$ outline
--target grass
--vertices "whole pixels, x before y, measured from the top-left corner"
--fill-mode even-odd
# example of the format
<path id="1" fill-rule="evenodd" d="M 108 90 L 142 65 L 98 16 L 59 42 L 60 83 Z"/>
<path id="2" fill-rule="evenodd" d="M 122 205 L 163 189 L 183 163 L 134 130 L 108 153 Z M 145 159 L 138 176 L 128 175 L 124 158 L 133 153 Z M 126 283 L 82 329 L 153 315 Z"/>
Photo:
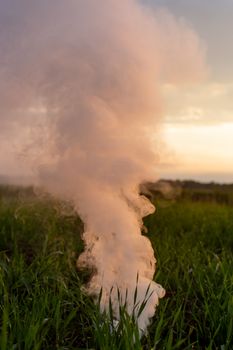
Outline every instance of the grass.
<path id="1" fill-rule="evenodd" d="M 81 237 L 83 230 L 83 224 L 70 205 L 46 198 L 35 197 L 31 189 L 26 192 L 19 188 L 12 195 L 11 188 L 1 187 L 0 192 L 0 350 L 63 349 L 149 349 L 208 349 L 233 350 L 233 206 L 211 202 L 192 201 L 186 198 L 182 198 L 175 201 L 158 201 L 156 214 L 146 218 L 145 223 L 148 229 L 148 235 L 154 247 L 158 262 L 156 280 L 164 286 L 167 291 L 166 297 L 162 299 L 147 334 L 140 340 L 135 322 L 126 313 L 124 307 L 121 308 L 121 322 L 118 328 L 113 328 L 111 315 L 101 315 L 98 306 L 82 291 L 82 286 L 89 278 L 89 271 L 77 271 L 76 260 L 83 248 Z"/>

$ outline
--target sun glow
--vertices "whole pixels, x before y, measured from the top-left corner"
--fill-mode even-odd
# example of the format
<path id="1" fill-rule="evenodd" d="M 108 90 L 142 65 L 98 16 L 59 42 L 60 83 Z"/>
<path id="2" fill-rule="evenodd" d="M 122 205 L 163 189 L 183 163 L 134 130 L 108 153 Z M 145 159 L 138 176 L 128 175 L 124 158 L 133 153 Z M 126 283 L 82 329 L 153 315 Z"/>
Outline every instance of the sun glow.
<path id="1" fill-rule="evenodd" d="M 176 169 L 187 172 L 192 171 L 197 173 L 210 172 L 233 172 L 233 155 L 232 151 L 233 147 L 233 123 L 223 123 L 221 124 L 204 125 L 184 124 L 167 124 L 165 127 L 165 136 L 169 148 L 173 150 L 173 157 L 177 165 Z"/>

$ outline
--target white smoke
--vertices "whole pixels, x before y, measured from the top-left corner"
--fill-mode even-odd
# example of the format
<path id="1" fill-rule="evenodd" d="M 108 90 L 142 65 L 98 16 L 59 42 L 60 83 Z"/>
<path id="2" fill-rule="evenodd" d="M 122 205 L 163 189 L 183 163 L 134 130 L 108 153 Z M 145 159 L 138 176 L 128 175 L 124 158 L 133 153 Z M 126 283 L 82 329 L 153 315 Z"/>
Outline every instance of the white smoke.
<path id="1" fill-rule="evenodd" d="M 93 266 L 96 272 L 87 287 L 89 293 L 97 295 L 102 287 L 103 292 L 101 306 L 103 310 L 107 309 L 111 288 L 113 307 L 117 316 L 117 289 L 124 295 L 128 290 L 128 312 L 133 312 L 133 298 L 137 277 L 138 303 L 142 302 L 149 284 L 152 294 L 138 321 L 139 328 L 144 331 L 154 313 L 158 301 L 164 294 L 163 288 L 153 281 L 156 260 L 149 240 L 141 235 L 142 217 L 154 211 L 152 204 L 138 193 L 138 186 L 142 181 L 154 179 L 156 172 L 156 166 L 161 150 L 155 149 L 154 142 L 155 133 L 159 136 L 162 111 L 162 103 L 159 90 L 162 83 L 181 83 L 199 78 L 204 72 L 203 51 L 195 34 L 183 21 L 177 20 L 164 10 L 154 12 L 135 0 L 58 0 L 54 1 L 0 0 L 0 103 L 1 109 L 0 126 L 3 133 L 23 135 L 26 140 L 27 154 L 43 186 L 52 192 L 73 200 L 85 224 L 85 252 L 79 257 L 78 266 Z"/>

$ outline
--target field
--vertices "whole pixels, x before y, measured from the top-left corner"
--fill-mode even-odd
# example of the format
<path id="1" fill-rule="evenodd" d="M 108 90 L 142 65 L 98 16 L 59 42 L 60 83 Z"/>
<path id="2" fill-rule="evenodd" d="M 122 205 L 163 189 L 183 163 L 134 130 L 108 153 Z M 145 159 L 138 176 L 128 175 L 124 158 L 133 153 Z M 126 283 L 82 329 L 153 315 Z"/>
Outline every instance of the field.
<path id="1" fill-rule="evenodd" d="M 144 220 L 148 230 L 147 234 L 153 244 L 158 262 L 156 280 L 165 287 L 167 294 L 161 301 L 147 334 L 139 341 L 137 331 L 133 322 L 122 309 L 122 321 L 118 330 L 114 330 L 108 317 L 99 313 L 98 305 L 94 304 L 92 299 L 84 294 L 82 286 L 89 278 L 89 271 L 77 271 L 76 260 L 83 248 L 82 238 L 83 224 L 69 203 L 63 203 L 46 196 L 35 196 L 32 188 L 23 189 L 18 187 L 0 186 L 0 350 L 91 349 L 168 349 L 209 349 L 229 350 L 233 349 L 233 198 L 230 188 L 216 187 L 197 187 L 183 185 L 183 191 L 174 198 L 153 197 L 157 207 L 157 212 Z"/>

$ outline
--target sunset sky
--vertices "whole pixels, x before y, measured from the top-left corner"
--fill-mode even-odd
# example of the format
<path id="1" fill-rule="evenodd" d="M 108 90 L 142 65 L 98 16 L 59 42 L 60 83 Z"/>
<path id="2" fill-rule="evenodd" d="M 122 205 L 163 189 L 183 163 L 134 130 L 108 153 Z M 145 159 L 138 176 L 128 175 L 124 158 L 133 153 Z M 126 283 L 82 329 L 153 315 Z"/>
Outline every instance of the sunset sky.
<path id="1" fill-rule="evenodd" d="M 164 118 L 163 131 L 167 155 L 166 159 L 162 159 L 159 168 L 160 177 L 173 178 L 190 178 L 207 181 L 233 182 L 233 47 L 232 43 L 233 21 L 233 1 L 227 0 L 140 0 L 151 8 L 161 6 L 166 8 L 177 17 L 188 23 L 198 34 L 206 51 L 207 74 L 205 79 L 194 86 L 177 87 L 171 84 L 164 84 L 162 91 L 164 102 Z M 21 160 L 15 157 L 15 150 L 17 149 L 18 135 L 12 141 L 10 147 L 7 137 L 2 133 L 0 137 L 0 174 L 8 174 L 12 175 L 17 172 L 23 174 L 27 173 Z M 25 138 L 27 134 L 26 128 L 24 134 L 21 138 Z"/>
<path id="2" fill-rule="evenodd" d="M 149 0 L 150 6 L 159 5 L 165 6 L 173 13 L 187 21 L 199 35 L 206 48 L 206 60 L 208 67 L 208 74 L 204 82 L 194 87 L 180 89 L 170 86 L 164 86 L 164 93 L 166 101 L 165 136 L 169 146 L 174 153 L 174 166 L 168 165 L 164 166 L 161 171 L 165 177 L 194 178 L 206 181 L 212 180 L 221 181 L 233 181 L 233 49 L 232 40 L 233 24 L 232 20 L 233 12 L 233 2 L 229 0 Z"/>

